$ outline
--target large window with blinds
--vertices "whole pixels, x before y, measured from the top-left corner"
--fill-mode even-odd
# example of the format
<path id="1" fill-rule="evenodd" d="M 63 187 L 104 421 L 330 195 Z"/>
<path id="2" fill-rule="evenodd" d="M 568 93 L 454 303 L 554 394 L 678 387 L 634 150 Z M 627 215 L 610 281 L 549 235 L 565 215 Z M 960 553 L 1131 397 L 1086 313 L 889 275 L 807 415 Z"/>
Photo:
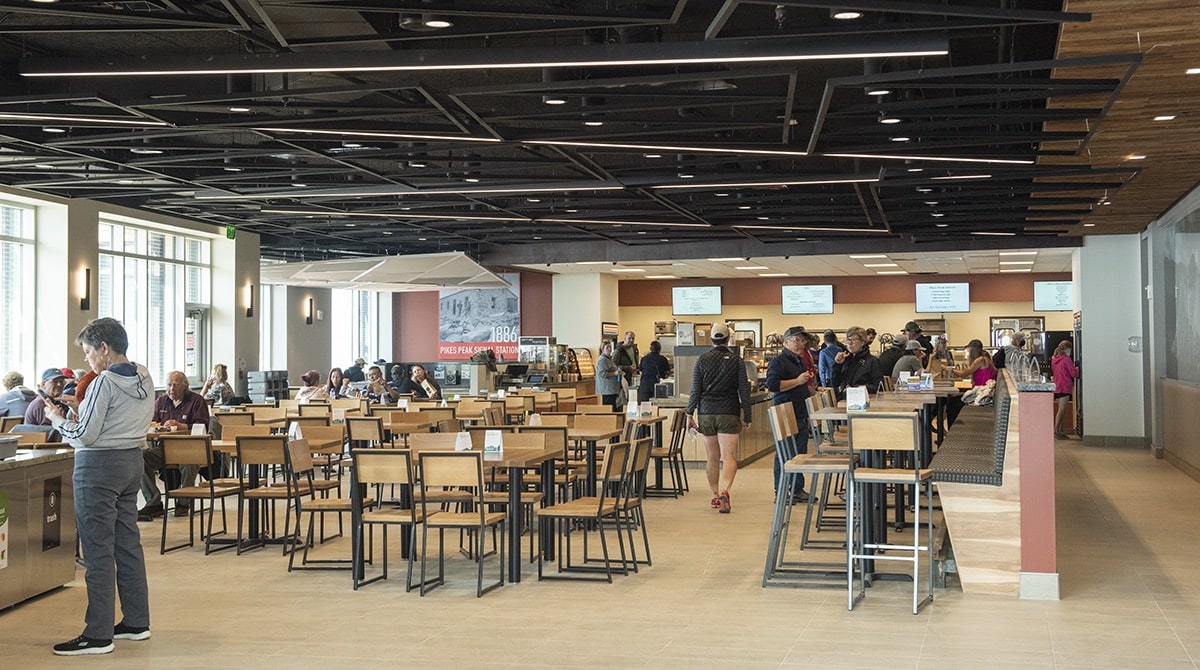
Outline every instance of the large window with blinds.
<path id="1" fill-rule="evenodd" d="M 26 378 L 26 386 L 34 386 L 30 381 L 37 371 L 34 348 L 35 298 L 34 294 L 35 274 L 34 209 L 0 202 L 0 375 L 12 369 L 21 372 Z"/>
<path id="2" fill-rule="evenodd" d="M 99 225 L 99 255 L 98 308 L 100 316 L 111 316 L 123 322 L 130 337 L 130 358 L 147 366 L 157 385 L 164 385 L 167 371 L 186 369 L 186 360 L 192 347 L 185 326 L 188 308 L 208 309 L 211 304 L 211 241 L 198 234 L 138 225 L 124 221 L 102 219 Z"/>
<path id="3" fill-rule="evenodd" d="M 332 349 L 331 353 L 334 366 L 344 368 L 352 363 L 354 359 L 361 357 L 368 361 L 372 361 L 386 354 L 381 345 L 380 304 L 386 294 L 368 291 L 333 290 L 331 315 L 333 326 Z"/>

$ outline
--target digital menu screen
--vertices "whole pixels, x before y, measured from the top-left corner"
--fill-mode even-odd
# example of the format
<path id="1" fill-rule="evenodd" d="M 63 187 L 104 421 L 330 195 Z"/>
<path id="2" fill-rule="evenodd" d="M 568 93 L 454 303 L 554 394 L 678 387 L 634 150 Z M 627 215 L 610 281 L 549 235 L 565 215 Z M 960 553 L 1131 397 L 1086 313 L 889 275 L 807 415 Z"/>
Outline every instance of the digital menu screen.
<path id="1" fill-rule="evenodd" d="M 915 285 L 916 290 L 915 309 L 916 313 L 970 312 L 969 283 L 919 283 Z"/>
<path id="2" fill-rule="evenodd" d="M 833 314 L 833 285 L 826 284 L 824 285 L 782 285 L 782 314 Z"/>
<path id="3" fill-rule="evenodd" d="M 721 286 L 683 287 L 677 286 L 672 288 L 672 313 L 677 316 L 694 315 L 720 315 L 722 311 L 721 296 Z"/>

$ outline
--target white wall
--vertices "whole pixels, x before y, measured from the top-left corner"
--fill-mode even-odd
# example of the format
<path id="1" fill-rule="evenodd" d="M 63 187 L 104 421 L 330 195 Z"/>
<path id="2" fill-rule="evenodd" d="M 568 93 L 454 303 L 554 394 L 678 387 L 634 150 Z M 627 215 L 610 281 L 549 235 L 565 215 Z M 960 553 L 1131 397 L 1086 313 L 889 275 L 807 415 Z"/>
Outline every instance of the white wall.
<path id="1" fill-rule="evenodd" d="M 298 385 L 300 376 L 310 368 L 320 372 L 323 380 L 328 370 L 332 367 L 331 358 L 331 290 L 288 286 L 286 292 L 284 320 L 275 322 L 284 324 L 287 345 L 286 358 L 290 385 Z M 313 324 L 305 324 L 309 298 L 313 299 Z"/>
<path id="2" fill-rule="evenodd" d="M 1145 438 L 1143 376 L 1143 356 L 1127 351 L 1127 338 L 1142 335 L 1141 302 L 1144 298 L 1140 275 L 1140 237 L 1136 235 L 1094 236 L 1085 238 L 1075 275 L 1081 296 L 1082 342 L 1082 402 L 1085 442 L 1102 443 L 1105 438 Z"/>
<path id="3" fill-rule="evenodd" d="M 561 274 L 553 276 L 553 333 L 560 344 L 567 344 L 576 349 L 585 348 L 592 352 L 593 357 L 597 356 L 602 321 L 619 322 L 620 311 L 618 305 L 618 282 L 615 277 L 596 274 Z"/>

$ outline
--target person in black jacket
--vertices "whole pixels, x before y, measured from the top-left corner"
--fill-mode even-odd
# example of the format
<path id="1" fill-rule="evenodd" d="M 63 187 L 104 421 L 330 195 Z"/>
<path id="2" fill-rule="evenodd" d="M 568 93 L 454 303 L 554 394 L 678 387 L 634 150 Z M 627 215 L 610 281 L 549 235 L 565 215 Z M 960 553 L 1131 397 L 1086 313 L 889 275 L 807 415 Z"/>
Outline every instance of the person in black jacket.
<path id="1" fill-rule="evenodd" d="M 798 436 L 798 453 L 807 453 L 809 419 L 805 401 L 811 394 L 811 382 L 817 373 L 806 363 L 801 353 L 807 347 L 808 337 L 802 326 L 788 328 L 783 337 L 784 350 L 769 362 L 766 372 L 766 388 L 773 392 L 773 405 L 791 402 L 797 425 L 800 429 Z M 804 491 L 804 476 L 802 473 L 793 480 L 792 502 L 808 502 L 808 493 Z M 777 451 L 774 468 L 776 492 L 782 475 L 783 460 Z"/>
<path id="2" fill-rule="evenodd" d="M 641 375 L 637 394 L 639 403 L 649 401 L 654 395 L 654 388 L 657 383 L 670 374 L 670 365 L 666 358 L 661 355 L 661 343 L 656 340 L 650 343 L 650 353 L 640 359 L 638 365 Z"/>
<path id="3" fill-rule="evenodd" d="M 715 347 L 698 358 L 693 372 L 692 385 L 687 408 L 689 428 L 697 429 L 702 434 L 707 456 L 706 475 L 713 494 L 712 507 L 722 513 L 729 513 L 731 509 L 729 491 L 737 471 L 737 456 L 740 432 L 743 428 L 748 429 L 751 421 L 750 386 L 743 360 L 726 346 L 730 336 L 730 329 L 725 324 L 715 324 L 710 335 Z"/>
<path id="4" fill-rule="evenodd" d="M 882 378 L 878 359 L 871 355 L 865 344 L 865 335 L 862 328 L 855 326 L 847 331 L 846 342 L 849 351 L 838 353 L 835 358 L 833 373 L 834 384 L 838 398 L 845 399 L 845 388 L 852 386 L 865 386 L 872 392 L 877 390 Z"/>

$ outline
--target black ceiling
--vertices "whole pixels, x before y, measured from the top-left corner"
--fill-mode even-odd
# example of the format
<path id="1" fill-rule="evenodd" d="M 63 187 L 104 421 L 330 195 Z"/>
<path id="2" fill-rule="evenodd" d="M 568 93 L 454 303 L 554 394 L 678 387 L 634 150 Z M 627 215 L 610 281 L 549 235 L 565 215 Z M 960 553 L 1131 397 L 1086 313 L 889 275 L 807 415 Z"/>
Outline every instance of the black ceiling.
<path id="1" fill-rule="evenodd" d="M 1078 224 L 1102 194 L 1112 193 L 1135 173 L 1127 168 L 1093 168 L 1086 160 L 1086 141 L 1140 61 L 1135 55 L 1055 61 L 1059 25 L 1089 17 L 1058 12 L 1062 3 L 1031 0 L 802 2 L 623 0 L 388 1 L 248 0 L 97 2 L 62 0 L 56 3 L 0 2 L 0 183 L 64 197 L 85 197 L 261 233 L 264 256 L 290 259 L 461 250 L 495 263 L 717 255 L 825 253 L 858 249 L 1026 244 L 1077 244 Z M 793 59 L 796 54 L 947 50 L 945 55 Z M 435 13 L 449 18 L 451 28 L 418 32 L 403 27 Z M 833 8 L 859 8 L 859 20 L 832 19 Z M 1077 131 L 1046 131 L 1044 123 L 1067 120 Z M 181 72 L 170 76 L 123 74 L 148 68 Z M 778 60 L 730 62 L 748 53 Z M 1049 98 L 1087 103 L 1047 107 Z"/>

